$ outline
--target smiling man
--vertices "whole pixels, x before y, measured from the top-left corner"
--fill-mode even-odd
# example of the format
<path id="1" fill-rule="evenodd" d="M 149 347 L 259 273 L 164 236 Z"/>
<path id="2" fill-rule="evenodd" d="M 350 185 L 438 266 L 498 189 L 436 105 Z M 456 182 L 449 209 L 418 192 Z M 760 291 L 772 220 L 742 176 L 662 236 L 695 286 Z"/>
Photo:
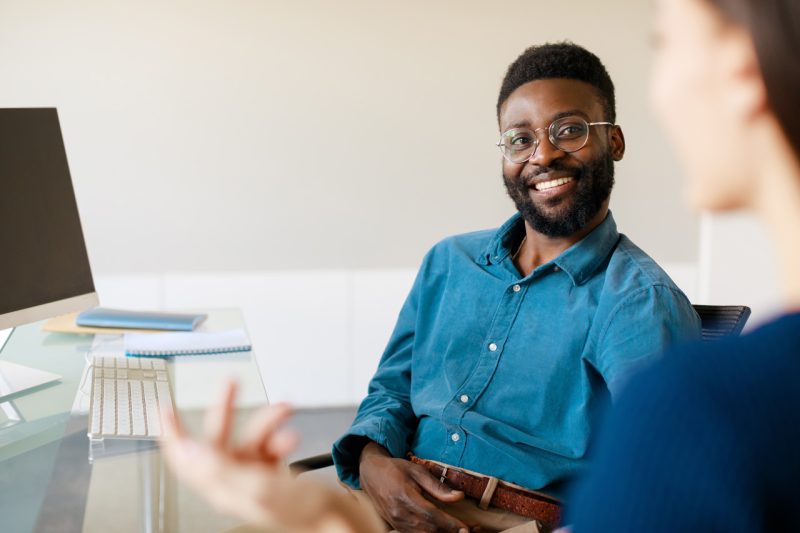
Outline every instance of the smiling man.
<path id="1" fill-rule="evenodd" d="M 484 531 L 550 529 L 558 522 L 557 498 L 569 480 L 580 473 L 585 466 L 598 410 L 615 398 L 629 375 L 653 360 L 671 343 L 699 335 L 700 323 L 688 300 L 655 262 L 618 231 L 608 208 L 615 163 L 624 156 L 625 139 L 615 120 L 614 86 L 599 58 L 577 45 L 562 43 L 530 47 L 508 68 L 497 103 L 504 183 L 519 212 L 498 229 L 453 236 L 437 244 L 425 258 L 370 387 L 351 428 L 334 446 L 334 456 L 341 481 L 364 492 L 391 527 L 401 531 L 457 531 L 478 526 Z"/>

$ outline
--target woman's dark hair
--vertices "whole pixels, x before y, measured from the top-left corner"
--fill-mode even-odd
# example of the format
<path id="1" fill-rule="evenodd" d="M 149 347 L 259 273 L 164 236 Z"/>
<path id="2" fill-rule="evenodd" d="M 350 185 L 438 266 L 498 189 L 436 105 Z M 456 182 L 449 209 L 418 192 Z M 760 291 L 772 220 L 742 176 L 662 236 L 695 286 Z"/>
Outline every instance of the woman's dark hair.
<path id="1" fill-rule="evenodd" d="M 745 28 L 751 35 L 768 96 L 770 106 L 793 148 L 796 155 L 800 158 L 800 0 L 707 0 L 714 6 L 730 21 Z"/>

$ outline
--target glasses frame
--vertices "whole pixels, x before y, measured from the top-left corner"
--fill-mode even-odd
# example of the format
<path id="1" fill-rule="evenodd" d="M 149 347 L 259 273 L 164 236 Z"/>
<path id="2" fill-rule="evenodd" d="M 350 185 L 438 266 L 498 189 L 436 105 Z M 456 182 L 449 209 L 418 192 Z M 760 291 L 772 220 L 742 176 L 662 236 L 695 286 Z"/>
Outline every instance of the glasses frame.
<path id="1" fill-rule="evenodd" d="M 534 138 L 533 145 L 533 150 L 527 158 L 521 161 L 513 161 L 506 152 L 503 140 L 506 133 L 515 129 L 528 129 L 526 128 L 512 128 L 501 133 L 500 139 L 496 144 L 507 161 L 513 164 L 523 164 L 528 162 L 536 153 L 541 143 L 538 133 L 541 131 L 547 131 L 548 135 L 548 139 L 553 147 L 565 153 L 573 153 L 579 151 L 587 145 L 589 140 L 589 127 L 598 126 L 616 126 L 616 124 L 609 122 L 588 122 L 580 116 L 574 115 L 567 116 L 558 118 L 554 120 L 545 128 L 543 127 L 531 130 Z M 573 118 L 582 121 L 587 127 L 587 132 L 586 137 L 580 147 L 572 150 L 565 150 L 558 145 L 554 137 L 553 130 L 553 126 L 558 122 L 567 118 Z"/>

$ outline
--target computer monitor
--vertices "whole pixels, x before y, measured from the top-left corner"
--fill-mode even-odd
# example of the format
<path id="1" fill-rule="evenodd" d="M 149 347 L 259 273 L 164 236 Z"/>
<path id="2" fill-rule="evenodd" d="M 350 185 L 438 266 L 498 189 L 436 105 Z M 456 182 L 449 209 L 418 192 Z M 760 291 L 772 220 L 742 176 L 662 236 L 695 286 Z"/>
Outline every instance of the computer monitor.
<path id="1" fill-rule="evenodd" d="M 61 132 L 57 111 L 53 108 L 26 108 L 22 109 L 0 109 L 0 330 L 66 313 L 90 308 L 98 304 Z"/>

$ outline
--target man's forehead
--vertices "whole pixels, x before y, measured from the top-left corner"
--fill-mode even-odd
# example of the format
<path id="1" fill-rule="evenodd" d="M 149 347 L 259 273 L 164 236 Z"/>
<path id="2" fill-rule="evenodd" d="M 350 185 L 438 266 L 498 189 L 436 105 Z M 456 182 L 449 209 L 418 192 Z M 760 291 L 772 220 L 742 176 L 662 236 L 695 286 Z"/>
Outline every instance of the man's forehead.
<path id="1" fill-rule="evenodd" d="M 603 119 L 603 106 L 597 89 L 588 83 L 572 79 L 556 78 L 531 81 L 522 85 L 512 92 L 501 107 L 500 118 L 501 129 L 507 129 L 511 127 L 528 126 L 544 127 L 553 120 L 566 115 L 578 115 L 589 121 Z"/>

